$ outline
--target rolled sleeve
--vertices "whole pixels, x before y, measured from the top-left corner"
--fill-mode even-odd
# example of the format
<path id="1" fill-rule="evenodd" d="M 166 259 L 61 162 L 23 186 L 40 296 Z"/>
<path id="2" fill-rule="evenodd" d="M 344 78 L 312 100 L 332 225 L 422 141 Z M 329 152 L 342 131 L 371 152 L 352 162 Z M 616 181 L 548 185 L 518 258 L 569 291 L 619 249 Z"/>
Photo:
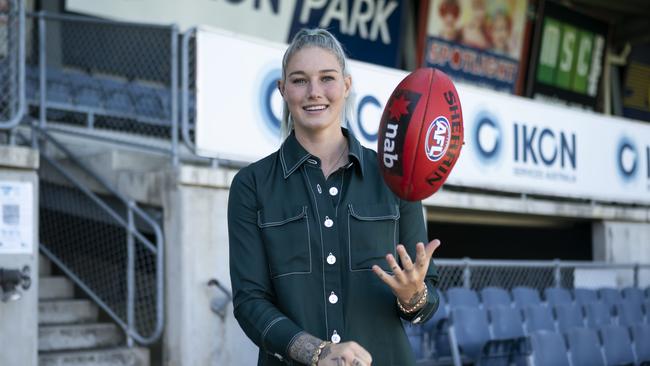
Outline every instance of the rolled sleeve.
<path id="1" fill-rule="evenodd" d="M 288 359 L 287 349 L 293 338 L 303 330 L 274 306 L 275 296 L 268 271 L 269 266 L 267 260 L 262 239 L 257 224 L 257 210 L 254 179 L 246 168 L 237 174 L 231 186 L 228 207 L 228 225 L 230 256 L 230 271 L 233 293 L 234 315 L 247 336 L 261 349 L 279 358 Z"/>

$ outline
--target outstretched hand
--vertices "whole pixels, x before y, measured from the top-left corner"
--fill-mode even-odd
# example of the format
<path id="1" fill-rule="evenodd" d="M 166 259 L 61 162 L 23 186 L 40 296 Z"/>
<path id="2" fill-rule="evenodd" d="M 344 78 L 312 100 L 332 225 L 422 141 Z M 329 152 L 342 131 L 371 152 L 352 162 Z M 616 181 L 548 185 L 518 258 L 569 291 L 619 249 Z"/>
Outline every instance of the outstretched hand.
<path id="1" fill-rule="evenodd" d="M 416 244 L 416 260 L 414 264 L 402 243 L 397 246 L 397 252 L 400 257 L 402 267 L 399 266 L 395 257 L 391 254 L 386 254 L 386 259 L 393 272 L 393 275 L 388 274 L 377 265 L 372 267 L 374 273 L 385 283 L 389 286 L 400 302 L 402 304 L 407 307 L 414 307 L 423 294 L 425 289 L 424 280 L 434 252 L 441 244 L 438 239 L 434 239 L 425 246 L 422 242 Z"/>

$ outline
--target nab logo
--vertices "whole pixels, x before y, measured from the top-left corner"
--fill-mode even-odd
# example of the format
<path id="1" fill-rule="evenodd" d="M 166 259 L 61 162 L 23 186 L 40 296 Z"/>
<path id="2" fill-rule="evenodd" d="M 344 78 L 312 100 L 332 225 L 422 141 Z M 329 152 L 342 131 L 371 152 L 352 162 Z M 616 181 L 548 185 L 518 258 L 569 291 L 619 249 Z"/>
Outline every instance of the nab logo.
<path id="1" fill-rule="evenodd" d="M 425 152 L 429 160 L 435 162 L 439 160 L 443 157 L 447 150 L 451 136 L 450 126 L 448 120 L 443 116 L 439 116 L 432 122 L 428 128 L 426 136 Z"/>
<path id="2" fill-rule="evenodd" d="M 485 111 L 481 111 L 477 116 L 472 135 L 473 145 L 475 153 L 480 161 L 487 165 L 495 164 L 500 158 L 502 149 L 502 143 L 503 133 L 500 124 L 496 118 Z"/>
<path id="3" fill-rule="evenodd" d="M 262 73 L 258 90 L 259 90 L 258 104 L 261 115 L 258 122 L 264 125 L 264 129 L 273 141 L 279 141 L 280 136 L 282 108 L 283 104 L 281 95 L 277 87 L 277 81 L 281 79 L 281 70 L 278 68 L 272 68 Z"/>
<path id="4" fill-rule="evenodd" d="M 623 137 L 620 141 L 617 150 L 617 167 L 620 175 L 624 181 L 630 181 L 636 177 L 638 169 L 638 165 L 639 155 L 635 144 L 628 137 Z"/>

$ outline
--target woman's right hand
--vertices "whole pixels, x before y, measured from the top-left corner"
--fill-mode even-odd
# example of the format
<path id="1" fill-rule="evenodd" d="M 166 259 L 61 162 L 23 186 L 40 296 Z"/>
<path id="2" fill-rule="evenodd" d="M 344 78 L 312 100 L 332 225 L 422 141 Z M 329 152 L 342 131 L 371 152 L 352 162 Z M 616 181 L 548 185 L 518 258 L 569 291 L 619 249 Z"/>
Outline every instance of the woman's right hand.
<path id="1" fill-rule="evenodd" d="M 370 366 L 372 362 L 372 358 L 369 352 L 357 343 L 353 341 L 336 344 L 330 344 L 325 347 L 321 353 L 319 359 L 318 366 Z"/>

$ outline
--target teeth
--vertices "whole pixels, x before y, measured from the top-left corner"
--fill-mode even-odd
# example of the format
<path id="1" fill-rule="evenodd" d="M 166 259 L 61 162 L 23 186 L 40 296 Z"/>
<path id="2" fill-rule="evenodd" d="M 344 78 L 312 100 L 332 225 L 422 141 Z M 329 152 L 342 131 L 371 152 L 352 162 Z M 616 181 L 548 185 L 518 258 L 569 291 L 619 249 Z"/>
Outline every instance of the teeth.
<path id="1" fill-rule="evenodd" d="M 323 105 L 318 105 L 320 106 L 309 106 L 304 108 L 305 110 L 310 111 L 324 110 L 327 107 Z"/>

